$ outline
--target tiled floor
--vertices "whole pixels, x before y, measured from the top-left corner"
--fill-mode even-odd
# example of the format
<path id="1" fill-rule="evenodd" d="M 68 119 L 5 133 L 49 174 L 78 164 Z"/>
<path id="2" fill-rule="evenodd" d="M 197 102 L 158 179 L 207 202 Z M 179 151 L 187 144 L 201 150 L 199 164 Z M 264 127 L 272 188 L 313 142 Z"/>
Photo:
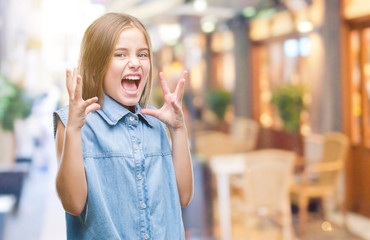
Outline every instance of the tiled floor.
<path id="1" fill-rule="evenodd" d="M 30 240 L 38 240 L 41 232 L 44 221 L 45 211 L 44 206 L 46 202 L 46 198 L 45 197 L 47 193 L 46 191 L 47 181 L 45 181 L 46 173 L 42 172 L 38 173 L 32 172 L 25 181 L 21 197 L 21 201 L 17 212 L 8 216 L 4 235 L 4 240 L 17 240 L 26 239 L 25 237 Z"/>
<path id="2" fill-rule="evenodd" d="M 30 172 L 26 180 L 23 188 L 20 206 L 17 213 L 8 216 L 5 230 L 3 238 L 5 240 L 66 240 L 65 227 L 64 212 L 55 192 L 55 183 L 56 161 L 55 159 L 51 159 L 47 168 L 33 167 Z"/>
<path id="3" fill-rule="evenodd" d="M 311 213 L 309 215 L 305 233 L 300 235 L 298 232 L 298 218 L 297 214 L 293 214 L 293 222 L 294 234 L 292 240 L 364 240 L 365 238 L 359 236 L 335 223 L 341 221 L 341 219 L 336 221 L 324 220 L 321 213 Z M 258 227 L 250 229 L 246 227 L 245 217 L 236 206 L 231 205 L 232 237 L 233 240 L 243 240 L 247 239 L 258 240 L 288 240 L 282 236 L 282 229 L 278 225 L 271 221 L 266 220 L 259 224 Z M 214 214 L 214 234 L 217 240 L 220 236 L 220 232 L 218 215 L 216 206 L 213 210 Z M 360 219 L 351 217 L 351 225 L 357 225 L 365 224 L 369 227 L 368 232 L 370 230 L 369 219 L 358 220 Z M 214 206 L 217 205 L 217 198 L 214 203 Z M 336 220 L 339 216 L 335 216 Z"/>

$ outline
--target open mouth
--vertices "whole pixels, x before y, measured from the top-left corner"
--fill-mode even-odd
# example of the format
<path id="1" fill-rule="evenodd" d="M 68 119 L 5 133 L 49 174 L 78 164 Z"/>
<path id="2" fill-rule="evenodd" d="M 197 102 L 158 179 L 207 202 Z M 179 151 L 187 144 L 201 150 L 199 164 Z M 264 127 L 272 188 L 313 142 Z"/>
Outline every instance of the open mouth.
<path id="1" fill-rule="evenodd" d="M 133 95 L 131 94 L 136 94 L 138 90 L 140 83 L 141 79 L 141 75 L 137 74 L 129 74 L 131 75 L 126 75 L 122 78 L 122 82 L 121 83 L 123 88 L 128 94 Z"/>

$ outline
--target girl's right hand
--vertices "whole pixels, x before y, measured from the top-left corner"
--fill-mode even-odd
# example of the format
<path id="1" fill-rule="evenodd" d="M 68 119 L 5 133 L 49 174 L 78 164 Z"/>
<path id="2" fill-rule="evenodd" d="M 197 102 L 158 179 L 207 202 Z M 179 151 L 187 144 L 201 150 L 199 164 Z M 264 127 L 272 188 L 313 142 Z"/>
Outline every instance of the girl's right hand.
<path id="1" fill-rule="evenodd" d="M 85 122 L 86 116 L 91 112 L 99 109 L 100 105 L 97 103 L 98 99 L 96 96 L 85 101 L 82 97 L 82 79 L 78 72 L 77 68 L 73 69 L 73 76 L 70 69 L 66 69 L 66 84 L 69 96 L 69 109 L 68 124 L 68 128 L 81 129 Z"/>

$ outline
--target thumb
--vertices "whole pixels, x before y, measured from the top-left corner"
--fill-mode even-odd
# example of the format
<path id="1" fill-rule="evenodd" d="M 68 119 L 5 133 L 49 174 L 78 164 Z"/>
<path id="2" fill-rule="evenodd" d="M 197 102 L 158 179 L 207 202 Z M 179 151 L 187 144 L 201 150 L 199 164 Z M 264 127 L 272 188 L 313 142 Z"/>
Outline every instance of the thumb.
<path id="1" fill-rule="evenodd" d="M 142 108 L 140 112 L 143 114 L 152 116 L 157 118 L 158 116 L 158 110 L 151 109 L 147 108 L 143 109 Z"/>
<path id="2" fill-rule="evenodd" d="M 92 104 L 87 107 L 85 113 L 86 111 L 86 115 L 90 113 L 91 112 L 95 111 L 101 108 L 101 107 L 98 103 L 94 103 Z"/>

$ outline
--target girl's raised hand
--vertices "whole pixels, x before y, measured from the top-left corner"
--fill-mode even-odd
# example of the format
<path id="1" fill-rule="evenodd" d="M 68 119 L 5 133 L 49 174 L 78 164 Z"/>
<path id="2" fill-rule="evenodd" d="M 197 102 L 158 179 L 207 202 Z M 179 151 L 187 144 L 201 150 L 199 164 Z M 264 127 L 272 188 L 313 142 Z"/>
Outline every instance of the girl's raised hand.
<path id="1" fill-rule="evenodd" d="M 100 108 L 100 106 L 97 102 L 99 98 L 95 97 L 91 98 L 85 101 L 82 97 L 82 79 L 78 72 L 77 68 L 73 69 L 73 76 L 70 69 L 66 69 L 66 84 L 69 96 L 69 106 L 68 127 L 73 128 L 80 129 L 84 125 L 87 114 Z"/>
<path id="2" fill-rule="evenodd" d="M 180 128 L 185 127 L 185 123 L 182 110 L 182 101 L 184 90 L 184 85 L 186 80 L 187 72 L 188 71 L 184 71 L 181 76 L 180 80 L 177 84 L 175 91 L 171 93 L 164 77 L 163 72 L 159 73 L 161 86 L 164 96 L 164 104 L 161 108 L 157 110 L 151 109 L 146 108 L 141 110 L 141 113 L 153 116 L 165 123 L 170 130 L 175 130 Z"/>

